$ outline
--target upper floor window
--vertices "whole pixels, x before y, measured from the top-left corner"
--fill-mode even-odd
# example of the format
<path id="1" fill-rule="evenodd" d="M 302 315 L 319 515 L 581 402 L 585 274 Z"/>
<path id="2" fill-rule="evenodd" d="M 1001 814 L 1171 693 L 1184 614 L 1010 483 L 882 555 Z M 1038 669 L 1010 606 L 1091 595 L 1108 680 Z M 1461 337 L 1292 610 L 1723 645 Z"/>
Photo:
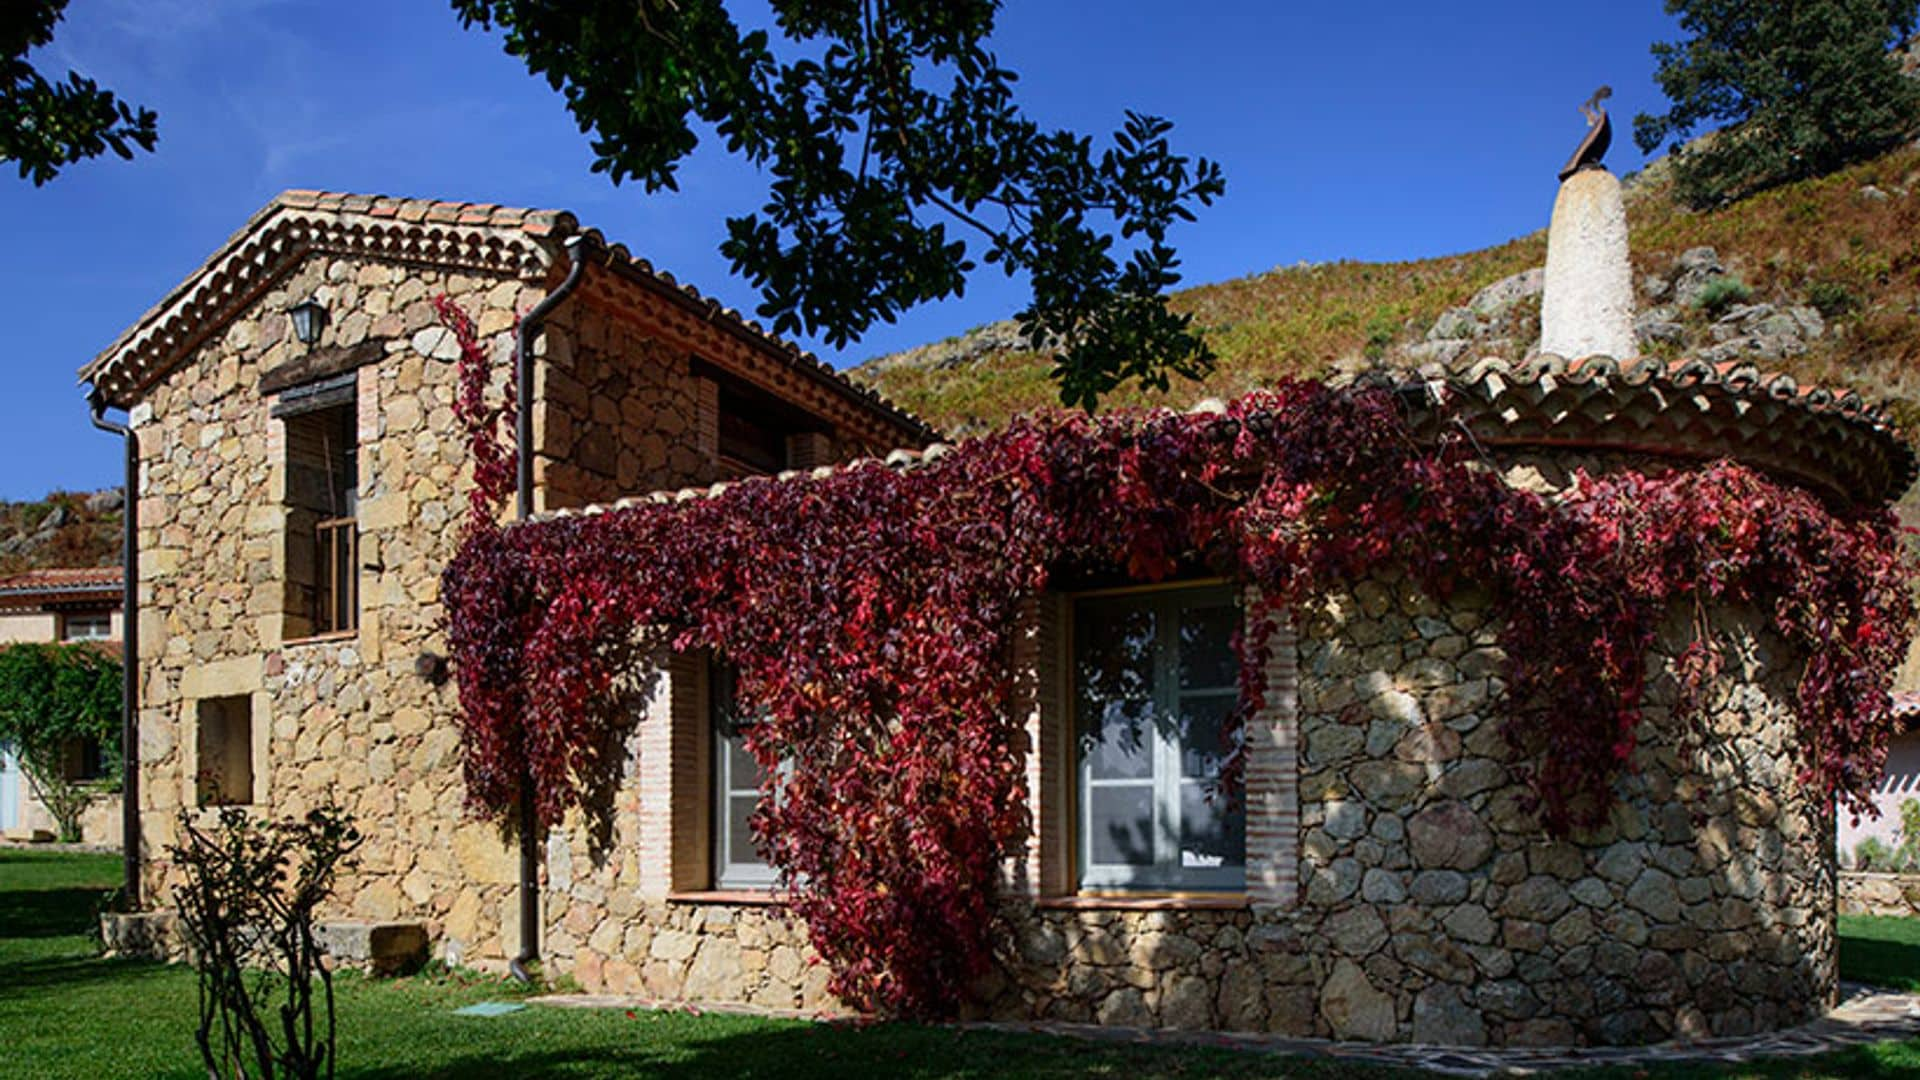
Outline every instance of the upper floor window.
<path id="1" fill-rule="evenodd" d="M 717 454 L 722 473 L 729 477 L 776 473 L 787 468 L 808 468 L 831 463 L 831 439 L 829 427 L 820 419 L 764 391 L 730 379 L 715 378 L 719 385 L 717 392 Z"/>
<path id="2" fill-rule="evenodd" d="M 716 663 L 711 670 L 711 701 L 715 746 L 713 887 L 723 889 L 769 889 L 775 884 L 776 872 L 757 849 L 750 826 L 750 819 L 760 803 L 763 771 L 744 745 L 744 734 L 753 719 L 742 714 L 736 705 L 732 668 Z"/>
<path id="3" fill-rule="evenodd" d="M 62 641 L 106 640 L 111 637 L 111 614 L 107 612 L 74 612 L 61 615 L 60 633 Z"/>
<path id="4" fill-rule="evenodd" d="M 1242 615 L 1227 588 L 1185 588 L 1141 591 L 1080 599 L 1074 613 L 1074 684 L 1079 753 L 1078 840 L 1081 886 L 1092 889 L 1235 890 L 1245 887 L 1245 812 L 1215 789 L 1230 749 L 1224 733 L 1237 699 L 1237 663 L 1230 641 Z"/>
<path id="5" fill-rule="evenodd" d="M 286 437 L 287 580 L 286 637 L 293 638 L 349 631 L 357 628 L 359 615 L 357 528 L 358 451 L 354 372 L 286 392 L 274 412 L 284 420 Z"/>

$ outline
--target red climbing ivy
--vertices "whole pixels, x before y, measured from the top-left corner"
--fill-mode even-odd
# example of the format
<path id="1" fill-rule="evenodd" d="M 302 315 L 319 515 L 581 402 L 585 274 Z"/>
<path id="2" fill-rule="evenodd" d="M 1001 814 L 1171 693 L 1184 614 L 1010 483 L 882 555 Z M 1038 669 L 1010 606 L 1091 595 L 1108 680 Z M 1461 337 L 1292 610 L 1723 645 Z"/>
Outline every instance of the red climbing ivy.
<path id="1" fill-rule="evenodd" d="M 1027 836 L 1022 736 L 1010 713 L 1009 645 L 1018 607 L 1063 570 L 1120 572 L 1147 582 L 1196 566 L 1257 588 L 1254 629 L 1241 640 L 1243 717 L 1261 704 L 1260 668 L 1281 610 L 1344 590 L 1380 565 L 1398 565 L 1436 597 L 1468 585 L 1485 591 L 1509 641 L 1503 714 L 1545 828 L 1561 833 L 1603 819 L 1639 732 L 1648 648 L 1670 612 L 1749 603 L 1807 657 L 1797 693 L 1804 782 L 1860 808 L 1884 760 L 1889 684 L 1912 627 L 1911 573 L 1889 512 L 1835 510 L 1733 463 L 1661 473 L 1579 474 L 1553 498 L 1513 488 L 1458 440 L 1422 444 L 1411 436 L 1397 396 L 1293 381 L 1237 399 L 1219 413 L 1030 416 L 904 471 L 871 462 L 792 482 L 751 479 L 712 495 L 502 529 L 495 523 L 511 470 L 501 469 L 500 410 L 484 404 L 485 360 L 456 309 L 442 305 L 463 343 L 461 415 L 474 439 L 480 482 L 466 538 L 444 581 L 465 720 L 467 789 L 476 808 L 504 815 L 530 775 L 540 819 L 551 824 L 580 799 L 580 778 L 605 774 L 616 684 L 639 648 L 709 649 L 737 667 L 740 702 L 761 717 L 746 739 L 774 786 L 752 823 L 844 1000 L 899 1013 L 945 1013 L 990 963 L 999 868 Z M 1681 664 L 1685 689 L 1697 691 L 1716 673 L 1716 654 L 1702 643 Z"/>

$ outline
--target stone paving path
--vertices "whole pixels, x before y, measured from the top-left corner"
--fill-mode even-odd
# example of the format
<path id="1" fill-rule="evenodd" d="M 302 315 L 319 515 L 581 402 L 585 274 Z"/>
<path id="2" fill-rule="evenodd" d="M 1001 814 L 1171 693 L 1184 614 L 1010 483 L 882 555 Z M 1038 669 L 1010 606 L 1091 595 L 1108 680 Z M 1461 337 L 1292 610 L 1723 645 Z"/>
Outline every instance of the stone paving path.
<path id="1" fill-rule="evenodd" d="M 1763 1035 L 1619 1048 L 1470 1048 L 1391 1044 L 1369 1044 L 1254 1034 L 1177 1032 L 1102 1028 L 1096 1025 L 1041 1023 L 1000 1023 L 972 1025 L 995 1030 L 1045 1032 L 1116 1041 L 1226 1047 L 1404 1068 L 1418 1068 L 1460 1077 L 1520 1076 L 1571 1068 L 1666 1063 L 1736 1063 L 1771 1057 L 1805 1056 L 1843 1049 L 1850 1046 L 1920 1036 L 1920 996 L 1845 984 L 1840 1005 L 1824 1018 L 1800 1027 Z"/>
<path id="2" fill-rule="evenodd" d="M 1311 1057 L 1400 1068 L 1416 1068 L 1461 1077 L 1522 1076 L 1571 1068 L 1675 1063 L 1730 1064 L 1765 1058 L 1813 1055 L 1871 1043 L 1920 1037 L 1920 996 L 1845 983 L 1840 1004 L 1823 1019 L 1795 1028 L 1769 1034 L 1622 1048 L 1511 1049 L 1356 1043 L 1256 1034 L 1154 1030 L 1053 1022 L 980 1022 L 958 1025 L 977 1030 L 1060 1035 L 1098 1041 L 1144 1044 L 1204 1046 Z M 536 1004 L 583 1008 L 686 1008 L 681 1004 L 605 995 L 569 994 L 533 998 Z M 835 1020 L 833 1016 L 743 1006 L 701 1006 L 703 1011 Z"/>

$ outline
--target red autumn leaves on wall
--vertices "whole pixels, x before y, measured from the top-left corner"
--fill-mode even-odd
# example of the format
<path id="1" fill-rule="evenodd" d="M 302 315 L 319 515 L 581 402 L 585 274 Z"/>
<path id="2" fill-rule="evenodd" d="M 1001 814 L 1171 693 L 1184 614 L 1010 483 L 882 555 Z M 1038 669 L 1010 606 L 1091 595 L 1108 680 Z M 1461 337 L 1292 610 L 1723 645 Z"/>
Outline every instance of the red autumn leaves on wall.
<path id="1" fill-rule="evenodd" d="M 1259 707 L 1272 622 L 1297 604 L 1340 593 L 1378 567 L 1394 565 L 1435 596 L 1480 589 L 1509 642 L 1500 710 L 1545 828 L 1560 834 L 1605 819 L 1639 736 L 1649 648 L 1663 619 L 1722 605 L 1747 605 L 1806 657 L 1797 699 L 1804 782 L 1861 807 L 1885 759 L 1890 682 L 1913 626 L 1912 573 L 1888 511 L 1840 511 L 1734 463 L 1661 473 L 1579 474 L 1555 497 L 1511 488 L 1460 440 L 1425 445 L 1411 438 L 1400 400 L 1383 390 L 1291 382 L 1243 396 L 1218 413 L 1029 416 L 906 470 L 867 461 L 819 478 L 746 480 L 712 496 L 501 528 L 497 518 L 513 474 L 501 437 L 504 409 L 487 401 L 488 362 L 456 307 L 441 305 L 463 345 L 459 414 L 473 442 L 478 481 L 467 533 L 443 584 L 463 711 L 468 799 L 479 812 L 505 817 L 529 777 L 540 821 L 551 825 L 582 800 L 582 781 L 618 768 L 621 680 L 646 669 L 647 649 L 709 650 L 737 668 L 739 701 L 761 718 L 746 739 L 772 786 L 752 824 L 844 1001 L 900 1014 L 947 1014 L 991 963 L 1000 865 L 1026 841 L 1024 736 L 1011 714 L 1010 645 L 1018 606 L 1064 568 L 1119 572 L 1147 582 L 1196 566 L 1246 586 L 1255 617 L 1242 641 L 1241 718 Z M 1683 699 L 1717 674 L 1717 652 L 1703 642 L 1682 657 Z"/>

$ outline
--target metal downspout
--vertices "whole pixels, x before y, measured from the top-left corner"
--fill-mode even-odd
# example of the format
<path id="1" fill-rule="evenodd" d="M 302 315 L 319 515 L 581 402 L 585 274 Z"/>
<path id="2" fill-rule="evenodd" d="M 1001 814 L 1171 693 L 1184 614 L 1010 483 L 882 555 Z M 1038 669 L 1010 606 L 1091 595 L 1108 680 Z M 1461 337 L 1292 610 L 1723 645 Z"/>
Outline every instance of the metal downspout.
<path id="1" fill-rule="evenodd" d="M 140 907 L 141 888 L 140 875 L 141 851 L 138 698 L 139 639 L 137 610 L 138 440 L 131 428 L 105 419 L 106 402 L 97 386 L 88 396 L 93 427 L 123 437 L 125 466 L 123 495 L 122 602 L 122 663 L 123 669 L 122 740 L 123 865 L 122 909 L 136 912 Z"/>
<path id="2" fill-rule="evenodd" d="M 516 519 L 523 524 L 533 516 L 533 347 L 544 319 L 580 285 L 586 265 L 586 236 L 576 235 L 566 239 L 564 246 L 570 265 L 564 281 L 521 319 L 516 336 Z M 510 973 L 523 984 L 532 984 L 533 977 L 527 966 L 539 959 L 539 866 L 538 831 L 530 771 L 522 775 L 519 802 L 519 881 L 520 949 L 509 965 Z"/>

